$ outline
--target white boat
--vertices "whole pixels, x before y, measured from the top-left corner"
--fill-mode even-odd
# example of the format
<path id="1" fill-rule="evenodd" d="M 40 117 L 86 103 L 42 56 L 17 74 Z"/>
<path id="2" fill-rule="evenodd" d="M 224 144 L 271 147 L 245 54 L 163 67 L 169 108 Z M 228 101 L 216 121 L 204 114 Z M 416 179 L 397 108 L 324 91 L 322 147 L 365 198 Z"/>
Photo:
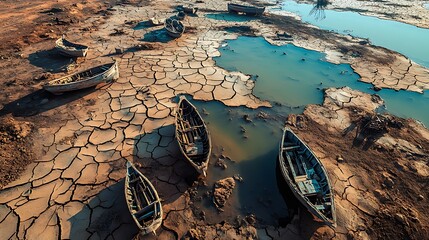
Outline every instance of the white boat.
<path id="1" fill-rule="evenodd" d="M 56 45 L 55 47 L 60 54 L 71 57 L 82 57 L 86 56 L 88 50 L 88 46 L 83 45 L 70 42 L 63 37 L 62 37 L 56 41 Z"/>
<path id="2" fill-rule="evenodd" d="M 115 80 L 119 78 L 119 72 L 117 62 L 106 64 L 99 66 L 80 72 L 73 74 L 57 79 L 51 81 L 44 85 L 43 87 L 45 90 L 57 95 L 61 94 L 65 92 L 73 91 L 87 88 L 95 86 L 103 82 L 109 82 Z"/>
<path id="3" fill-rule="evenodd" d="M 258 7 L 246 5 L 236 4 L 232 3 L 228 3 L 228 11 L 234 13 L 240 13 L 238 12 L 244 13 L 250 15 L 262 15 L 265 10 L 265 7 Z"/>

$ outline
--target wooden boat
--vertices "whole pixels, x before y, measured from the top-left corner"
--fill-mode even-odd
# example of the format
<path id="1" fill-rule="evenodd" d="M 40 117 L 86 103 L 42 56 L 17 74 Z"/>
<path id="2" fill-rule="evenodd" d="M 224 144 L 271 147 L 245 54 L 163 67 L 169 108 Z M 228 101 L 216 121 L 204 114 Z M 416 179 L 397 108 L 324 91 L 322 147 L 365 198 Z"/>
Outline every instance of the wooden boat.
<path id="1" fill-rule="evenodd" d="M 176 16 L 177 19 L 180 20 L 184 20 L 186 16 L 185 12 L 183 11 L 179 11 Z"/>
<path id="2" fill-rule="evenodd" d="M 163 213 L 161 201 L 156 190 L 149 180 L 139 171 L 135 167 L 131 162 L 127 161 L 126 168 L 127 166 L 127 171 L 125 181 L 125 198 L 132 217 L 143 235 L 152 232 L 155 234 L 156 229 L 158 229 L 162 222 Z"/>
<path id="3" fill-rule="evenodd" d="M 315 155 L 307 145 L 289 128 L 285 127 L 279 150 L 279 163 L 282 174 L 295 196 L 311 213 L 331 226 L 335 226 L 336 222 L 336 218 L 334 200 L 334 196 L 330 182 L 326 171 L 320 160 Z"/>
<path id="4" fill-rule="evenodd" d="M 174 38 L 178 38 L 181 37 L 185 30 L 185 26 L 179 21 L 175 19 L 169 18 L 165 20 L 165 28 L 167 32 L 168 35 Z"/>
<path id="5" fill-rule="evenodd" d="M 44 89 L 52 93 L 57 95 L 61 94 L 65 92 L 78 90 L 98 85 L 100 83 L 105 82 L 109 82 L 119 78 L 119 72 L 117 62 L 106 64 L 77 73 L 60 78 L 49 82 L 43 86 Z"/>
<path id="6" fill-rule="evenodd" d="M 88 50 L 88 46 L 78 44 L 67 41 L 64 37 L 62 37 L 56 41 L 56 47 L 55 47 L 60 54 L 71 57 L 82 57 L 86 56 Z"/>
<path id="7" fill-rule="evenodd" d="M 179 9 L 187 14 L 196 14 L 196 13 L 198 10 L 198 8 L 191 6 L 185 6 L 181 5 L 183 6 L 179 6 Z"/>
<path id="8" fill-rule="evenodd" d="M 175 117 L 176 133 L 176 137 L 182 153 L 190 164 L 195 168 L 197 172 L 205 176 L 207 171 L 211 150 L 211 143 L 210 136 L 208 129 L 201 116 L 193 104 L 188 101 L 184 96 L 181 95 Z"/>
<path id="9" fill-rule="evenodd" d="M 164 24 L 165 20 L 166 19 L 162 19 L 150 18 L 149 21 L 149 23 L 153 25 L 154 26 L 158 26 Z"/>
<path id="10" fill-rule="evenodd" d="M 232 3 L 228 3 L 228 11 L 234 13 L 240 13 L 238 12 L 244 13 L 250 15 L 262 15 L 265 10 L 265 7 L 257 7 L 253 6 L 236 4 Z"/>

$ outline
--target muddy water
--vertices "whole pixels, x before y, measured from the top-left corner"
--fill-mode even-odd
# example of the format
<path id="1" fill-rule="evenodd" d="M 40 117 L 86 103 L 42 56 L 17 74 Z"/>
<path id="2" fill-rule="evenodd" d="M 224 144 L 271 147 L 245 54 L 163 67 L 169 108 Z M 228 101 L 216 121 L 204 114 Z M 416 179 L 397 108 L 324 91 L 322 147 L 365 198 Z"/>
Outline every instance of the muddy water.
<path id="1" fill-rule="evenodd" d="M 272 109 L 264 109 L 252 110 L 242 107 L 229 108 L 218 102 L 207 102 L 193 101 L 201 113 L 209 128 L 214 146 L 213 150 L 215 157 L 212 156 L 207 181 L 210 187 L 216 180 L 236 175 L 243 178 L 242 182 L 236 181 L 237 183 L 231 199 L 231 206 L 225 208 L 225 212 L 221 213 L 225 219 L 239 215 L 243 216 L 252 213 L 256 215 L 259 223 L 272 224 L 277 225 L 280 219 L 287 218 L 288 214 L 286 205 L 283 198 L 278 189 L 276 179 L 276 169 L 278 145 L 281 134 L 281 130 L 283 121 L 279 119 L 271 120 L 264 120 L 257 117 L 258 112 L 273 113 Z M 214 165 L 221 154 L 230 158 L 224 162 L 228 165 L 227 169 L 222 169 Z M 251 122 L 244 120 L 244 115 L 248 115 Z M 210 199 L 205 206 L 213 206 Z"/>
<path id="2" fill-rule="evenodd" d="M 290 0 L 286 0 L 281 5 L 281 9 L 287 11 L 295 13 L 300 16 L 302 20 L 323 29 L 335 31 L 342 34 L 348 34 L 364 38 L 369 38 L 373 44 L 385 47 L 403 54 L 412 60 L 426 67 L 429 67 L 429 47 L 426 45 L 429 38 L 429 29 L 419 28 L 415 26 L 399 22 L 381 19 L 374 17 L 361 15 L 355 12 L 345 11 L 347 12 L 340 12 L 332 10 L 324 10 L 325 19 L 316 19 L 314 15 L 309 14 L 314 5 L 307 4 L 299 4 Z"/>

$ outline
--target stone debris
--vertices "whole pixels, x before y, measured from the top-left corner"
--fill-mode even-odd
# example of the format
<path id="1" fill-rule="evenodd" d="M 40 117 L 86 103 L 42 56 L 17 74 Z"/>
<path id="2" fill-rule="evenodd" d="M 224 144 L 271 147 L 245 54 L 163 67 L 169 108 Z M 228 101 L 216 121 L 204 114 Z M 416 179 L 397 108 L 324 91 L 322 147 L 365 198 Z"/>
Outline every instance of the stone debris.
<path id="1" fill-rule="evenodd" d="M 213 191 L 213 201 L 215 205 L 219 210 L 223 207 L 224 207 L 232 193 L 232 192 L 235 187 L 235 182 L 234 178 L 230 177 L 218 181 L 215 183 Z"/>

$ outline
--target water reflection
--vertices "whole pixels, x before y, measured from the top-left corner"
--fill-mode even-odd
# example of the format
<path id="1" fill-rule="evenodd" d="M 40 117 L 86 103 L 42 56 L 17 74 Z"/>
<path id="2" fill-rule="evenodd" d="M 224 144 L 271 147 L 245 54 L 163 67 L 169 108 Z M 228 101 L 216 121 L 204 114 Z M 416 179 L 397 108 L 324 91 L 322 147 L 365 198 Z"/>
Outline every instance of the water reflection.
<path id="1" fill-rule="evenodd" d="M 310 4 L 299 4 L 290 0 L 285 0 L 280 7 L 284 10 L 295 13 L 301 17 L 303 21 L 319 27 L 323 29 L 335 31 L 339 33 L 352 35 L 363 38 L 369 38 L 373 44 L 393 50 L 403 54 L 412 60 L 426 67 L 429 67 L 429 49 L 427 46 L 427 39 L 429 39 L 429 30 L 400 22 L 386 20 L 368 16 L 360 15 L 359 13 L 350 11 L 340 12 L 332 10 L 325 10 L 323 11 L 326 16 L 324 19 L 315 19 L 313 15 L 309 15 L 314 6 Z"/>

